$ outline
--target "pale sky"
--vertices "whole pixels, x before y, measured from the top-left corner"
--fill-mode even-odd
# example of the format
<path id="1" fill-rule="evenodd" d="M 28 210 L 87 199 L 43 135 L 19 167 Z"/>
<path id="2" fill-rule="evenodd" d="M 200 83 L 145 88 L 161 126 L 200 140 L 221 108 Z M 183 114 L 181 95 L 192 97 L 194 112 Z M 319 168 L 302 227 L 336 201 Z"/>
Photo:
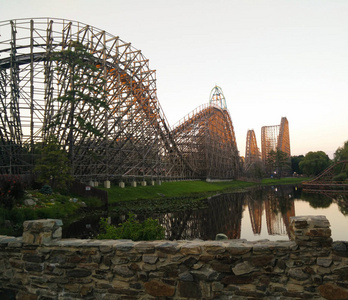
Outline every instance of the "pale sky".
<path id="1" fill-rule="evenodd" d="M 348 1 L 328 0 L 269 0 L 98 0 L 0 0 L 0 20 L 41 17 L 53 17 L 79 21 L 104 30 L 137 48 L 150 60 L 150 68 L 157 71 L 157 97 L 171 126 L 201 104 L 208 103 L 211 90 L 216 84 L 222 88 L 233 123 L 240 155 L 244 156 L 247 129 L 255 129 L 258 145 L 261 149 L 261 126 L 280 125 L 281 117 L 288 117 L 292 155 L 304 155 L 310 151 L 324 151 L 332 158 L 334 152 L 348 140 Z"/>

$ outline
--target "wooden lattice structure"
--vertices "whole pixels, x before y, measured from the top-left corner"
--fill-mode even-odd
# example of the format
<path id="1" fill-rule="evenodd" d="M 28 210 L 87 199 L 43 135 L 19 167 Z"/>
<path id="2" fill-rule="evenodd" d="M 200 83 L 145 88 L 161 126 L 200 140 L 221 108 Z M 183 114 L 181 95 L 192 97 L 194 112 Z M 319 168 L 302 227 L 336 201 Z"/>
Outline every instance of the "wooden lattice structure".
<path id="1" fill-rule="evenodd" d="M 248 130 L 247 135 L 246 142 L 245 161 L 245 168 L 246 170 L 254 163 L 261 161 L 261 154 L 259 149 L 257 146 L 257 142 L 254 130 Z"/>
<path id="2" fill-rule="evenodd" d="M 170 131 L 156 95 L 156 80 L 155 71 L 150 69 L 149 62 L 141 52 L 122 40 L 99 29 L 81 23 L 57 19 L 26 19 L 0 23 L 2 33 L 0 47 L 0 129 L 1 173 L 25 173 L 31 171 L 35 144 L 45 141 L 49 135 L 54 135 L 60 144 L 67 152 L 72 153 L 73 172 L 76 177 L 88 179 L 109 179 L 113 177 L 148 177 L 171 176 L 173 162 L 173 144 L 170 140 Z M 68 67 L 64 68 L 64 62 L 51 58 L 68 48 L 72 42 L 78 42 L 94 58 L 89 62 L 94 64 L 97 70 L 87 69 L 79 72 L 79 82 L 75 83 L 76 92 L 88 96 L 90 84 L 102 86 L 102 91 L 98 97 L 107 103 L 108 109 L 98 109 L 81 101 L 73 106 L 56 100 L 72 90 L 71 77 L 75 76 Z M 98 137 L 88 134 L 81 134 L 77 129 L 72 134 L 74 142 L 69 144 L 71 131 L 69 127 L 78 128 L 80 124 L 74 119 L 73 124 L 68 124 L 67 117 L 73 108 L 75 115 L 94 125 L 102 134 Z M 47 129 L 47 124 L 52 124 L 52 118 L 57 112 L 63 116 L 61 122 Z"/>
<path id="3" fill-rule="evenodd" d="M 0 40 L 0 174 L 31 174 L 37 154 L 37 146 L 47 141 L 48 137 L 54 136 L 63 150 L 69 154 L 74 176 L 82 181 L 130 178 L 195 178 L 203 176 L 229 178 L 236 176 L 238 165 L 238 154 L 231 120 L 227 110 L 212 104 L 197 113 L 191 120 L 192 125 L 184 122 L 172 132 L 157 98 L 156 89 L 156 72 L 150 69 L 149 61 L 140 51 L 118 37 L 86 24 L 60 19 L 37 18 L 39 19 L 24 19 L 0 22 L 1 35 Z M 94 67 L 75 70 L 58 55 L 70 51 L 73 44 L 79 44 L 91 59 L 80 59 Z M 80 98 L 93 97 L 106 104 L 106 107 L 97 107 L 87 101 L 57 101 L 73 93 L 78 94 Z M 97 136 L 81 130 L 81 123 L 92 125 L 101 134 Z M 99 87 L 100 93 L 94 93 L 90 86 Z M 62 119 L 57 122 L 57 115 Z M 204 156 L 196 156 L 204 152 Z"/>
<path id="4" fill-rule="evenodd" d="M 282 152 L 286 153 L 289 158 L 291 156 L 290 145 L 289 125 L 288 121 L 286 117 L 281 117 L 281 125 L 267 126 L 263 126 L 261 129 L 261 143 L 262 161 L 265 163 L 267 160 L 268 156 L 271 151 L 281 150 Z"/>
<path id="5" fill-rule="evenodd" d="M 330 166 L 317 176 L 310 180 L 303 183 L 303 187 L 304 191 L 309 192 L 315 192 L 336 193 L 348 193 L 348 180 L 342 181 L 336 180 L 336 176 L 343 173 L 348 174 L 348 160 L 345 160 L 336 162 Z"/>
<path id="6" fill-rule="evenodd" d="M 196 174 L 198 178 L 237 178 L 239 170 L 239 158 L 235 135 L 230 115 L 225 106 L 225 102 L 220 100 L 224 98 L 221 97 L 222 92 L 220 88 L 214 87 L 211 95 L 211 99 L 210 103 L 199 107 L 186 116 L 176 124 L 172 132 L 175 142 L 184 160 Z M 221 99 L 216 100 L 220 95 Z"/>

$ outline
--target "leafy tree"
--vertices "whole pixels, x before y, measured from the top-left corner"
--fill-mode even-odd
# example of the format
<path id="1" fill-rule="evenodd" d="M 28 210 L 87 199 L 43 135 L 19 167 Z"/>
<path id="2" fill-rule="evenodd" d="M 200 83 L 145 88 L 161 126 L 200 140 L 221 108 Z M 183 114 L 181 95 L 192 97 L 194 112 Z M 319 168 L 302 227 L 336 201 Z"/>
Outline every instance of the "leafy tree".
<path id="1" fill-rule="evenodd" d="M 261 180 L 264 176 L 265 174 L 265 170 L 263 164 L 261 160 L 257 161 L 256 161 L 251 164 L 248 169 L 245 173 L 246 176 L 250 178 L 255 178 L 253 179 Z"/>
<path id="2" fill-rule="evenodd" d="M 105 80 L 101 74 L 102 70 L 98 68 L 98 64 L 95 57 L 89 52 L 83 44 L 75 41 L 71 41 L 66 50 L 55 52 L 50 59 L 58 63 L 56 69 L 58 78 L 63 77 L 65 82 L 62 82 L 62 91 L 60 95 L 57 99 L 65 109 L 61 109 L 53 116 L 52 120 L 48 125 L 48 129 L 63 123 L 67 123 L 68 132 L 69 158 L 73 159 L 74 132 L 78 132 L 84 136 L 90 135 L 101 136 L 101 131 L 91 122 L 94 116 L 88 116 L 89 110 L 93 109 L 95 111 L 108 108 L 104 91 Z M 85 108 L 84 114 L 81 113 L 82 108 Z"/>
<path id="3" fill-rule="evenodd" d="M 282 174 L 286 172 L 290 171 L 290 159 L 286 153 L 278 149 L 276 151 L 272 150 L 270 152 L 268 156 L 267 163 L 266 161 L 268 171 L 273 172 L 275 172 L 277 178 L 281 178 Z"/>
<path id="4" fill-rule="evenodd" d="M 343 146 L 344 147 L 339 147 L 334 154 L 334 161 L 336 162 L 346 160 L 348 160 L 348 141 L 346 141 Z"/>
<path id="5" fill-rule="evenodd" d="M 292 173 L 302 174 L 302 172 L 299 166 L 299 163 L 303 160 L 304 156 L 302 155 L 298 155 L 300 156 L 292 156 L 291 159 L 291 165 Z"/>
<path id="6" fill-rule="evenodd" d="M 41 153 L 41 157 L 37 159 L 35 167 L 34 172 L 37 176 L 38 182 L 49 185 L 53 188 L 61 191 L 65 191 L 69 186 L 69 184 L 73 179 L 71 175 L 71 168 L 69 160 L 67 154 L 61 147 L 58 143 L 56 138 L 51 136 L 48 140 L 46 145 L 43 146 Z"/>
<path id="7" fill-rule="evenodd" d="M 299 164 L 301 171 L 309 176 L 315 176 L 317 175 L 326 169 L 331 163 L 330 159 L 326 153 L 322 151 L 319 151 L 313 152 L 312 151 L 307 153 L 303 159 Z"/>

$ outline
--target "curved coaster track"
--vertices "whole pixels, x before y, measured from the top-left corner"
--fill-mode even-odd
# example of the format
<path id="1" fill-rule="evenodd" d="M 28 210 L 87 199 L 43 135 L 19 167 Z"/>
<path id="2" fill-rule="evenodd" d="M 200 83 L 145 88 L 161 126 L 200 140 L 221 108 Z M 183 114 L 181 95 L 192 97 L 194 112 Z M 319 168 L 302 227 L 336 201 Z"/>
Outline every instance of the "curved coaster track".
<path id="1" fill-rule="evenodd" d="M 171 130 L 156 95 L 156 72 L 149 67 L 149 61 L 140 51 L 118 37 L 97 28 L 77 22 L 61 19 L 40 18 L 36 19 L 23 19 L 0 22 L 0 174 L 32 174 L 35 161 L 39 154 L 38 148 L 53 136 L 60 146 L 68 153 L 75 177 L 81 180 L 106 180 L 127 178 L 140 179 L 158 178 L 175 179 L 216 177 L 217 178 L 236 178 L 239 168 L 239 158 L 231 119 L 226 107 L 220 106 L 213 102 L 196 112 L 187 119 Z M 212 99 L 218 97 L 220 93 L 213 93 Z"/>
<path id="2" fill-rule="evenodd" d="M 312 179 L 308 181 L 302 183 L 304 191 L 309 192 L 322 192 L 327 194 L 330 193 L 348 193 L 348 180 L 340 181 L 336 180 L 336 176 L 343 173 L 347 174 L 348 170 L 348 160 L 345 160 L 336 162 L 330 166 L 318 175 Z"/>

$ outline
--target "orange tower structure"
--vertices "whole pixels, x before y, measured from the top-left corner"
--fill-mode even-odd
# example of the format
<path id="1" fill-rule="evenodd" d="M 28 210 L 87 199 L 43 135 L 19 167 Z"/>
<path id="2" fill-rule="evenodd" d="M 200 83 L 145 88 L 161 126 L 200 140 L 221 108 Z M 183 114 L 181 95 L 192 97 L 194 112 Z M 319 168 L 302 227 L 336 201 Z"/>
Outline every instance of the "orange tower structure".
<path id="1" fill-rule="evenodd" d="M 290 147 L 289 124 L 286 117 L 281 117 L 281 125 L 267 126 L 263 126 L 261 129 L 261 141 L 262 161 L 265 163 L 267 160 L 269 154 L 272 150 L 274 151 L 278 149 L 286 153 L 290 158 L 291 154 Z"/>
<path id="2" fill-rule="evenodd" d="M 239 157 L 234 130 L 230 116 L 226 106 L 225 98 L 220 87 L 216 86 L 211 91 L 209 104 L 202 105 L 179 121 L 172 131 L 175 143 L 185 162 L 190 168 L 184 169 L 190 172 L 195 172 L 193 177 L 204 178 L 236 178 L 239 171 Z M 187 177 L 192 176 L 187 173 Z"/>
<path id="3" fill-rule="evenodd" d="M 246 169 L 254 163 L 261 160 L 261 154 L 258 147 L 257 148 L 257 143 L 255 134 L 254 130 L 248 130 L 247 135 L 246 142 L 245 161 L 245 169 Z"/>

